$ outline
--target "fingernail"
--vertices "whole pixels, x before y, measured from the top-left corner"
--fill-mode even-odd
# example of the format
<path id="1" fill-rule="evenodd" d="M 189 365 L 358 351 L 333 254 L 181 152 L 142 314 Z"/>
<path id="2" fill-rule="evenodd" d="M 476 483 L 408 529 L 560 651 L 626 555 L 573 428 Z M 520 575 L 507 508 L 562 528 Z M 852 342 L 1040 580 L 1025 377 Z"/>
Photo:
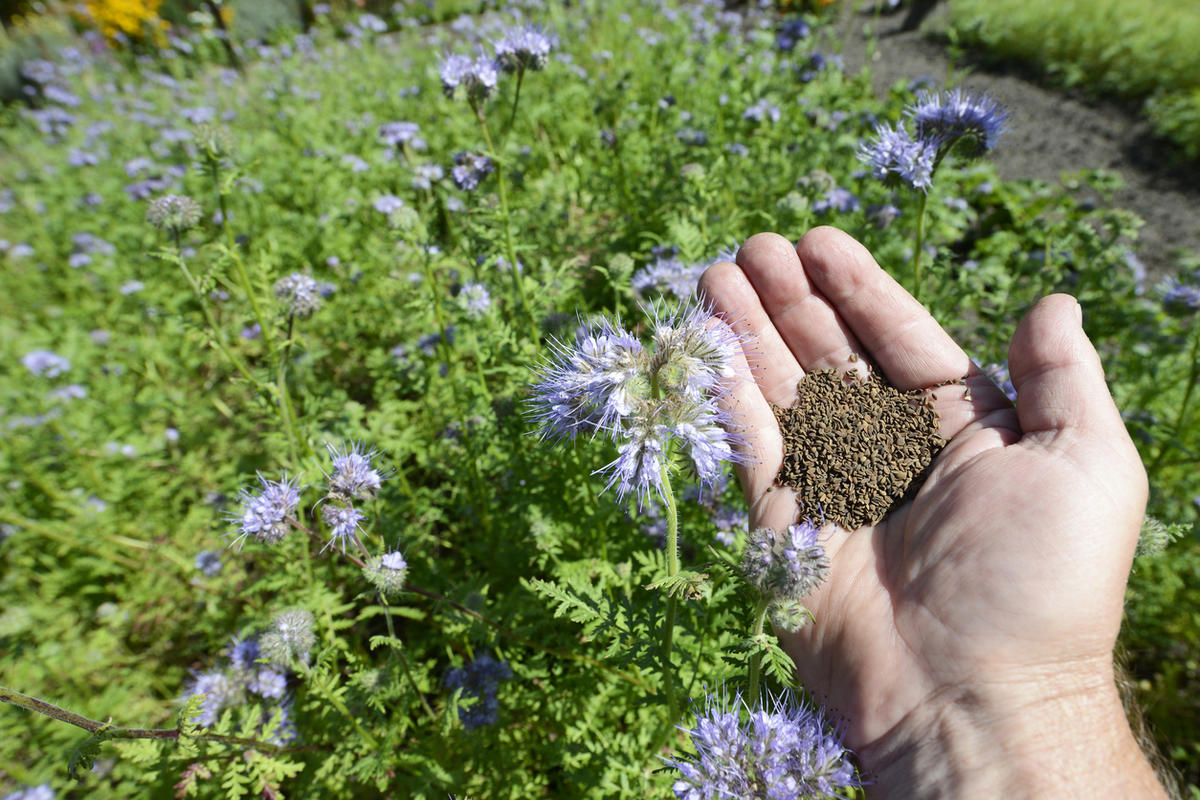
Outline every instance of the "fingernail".
<path id="1" fill-rule="evenodd" d="M 1081 304 L 1077 300 L 1076 302 L 1075 311 L 1079 324 L 1082 325 L 1083 317 L 1083 312 Z"/>

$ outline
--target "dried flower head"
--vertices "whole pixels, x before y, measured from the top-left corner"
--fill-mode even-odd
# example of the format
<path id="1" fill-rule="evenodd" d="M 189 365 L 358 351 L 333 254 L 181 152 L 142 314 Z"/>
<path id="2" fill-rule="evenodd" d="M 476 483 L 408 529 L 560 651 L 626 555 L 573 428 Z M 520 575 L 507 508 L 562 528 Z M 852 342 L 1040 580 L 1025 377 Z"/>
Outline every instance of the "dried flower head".
<path id="1" fill-rule="evenodd" d="M 292 483 L 286 474 L 277 482 L 269 481 L 260 475 L 259 479 L 263 491 L 256 493 L 242 488 L 239 498 L 243 508 L 240 513 L 230 517 L 230 521 L 236 522 L 240 533 L 231 544 L 238 546 L 249 536 L 267 544 L 275 544 L 282 540 L 292 525 L 292 517 L 300 501 L 299 485 Z"/>
<path id="2" fill-rule="evenodd" d="M 818 541 L 819 529 L 809 521 L 789 526 L 784 533 L 768 528 L 758 528 L 751 532 L 742 561 L 742 570 L 747 580 L 769 598 L 781 600 L 800 600 L 817 588 L 827 575 L 829 563 L 823 548 Z"/>
<path id="3" fill-rule="evenodd" d="M 148 222 L 163 231 L 174 234 L 179 234 L 196 226 L 202 217 L 202 209 L 194 199 L 184 195 L 168 194 L 154 199 L 149 206 L 146 216 Z"/>
<path id="4" fill-rule="evenodd" d="M 195 128 L 192 140 L 200 159 L 210 166 L 214 164 L 222 165 L 233 157 L 233 136 L 227 128 L 210 123 L 201 123 Z"/>
<path id="5" fill-rule="evenodd" d="M 297 609 L 283 612 L 276 616 L 272 622 L 269 630 L 262 635 L 259 643 L 261 656 L 278 667 L 287 668 L 294 664 L 307 664 L 311 650 L 317 640 L 313 631 L 314 617 L 308 610 Z"/>

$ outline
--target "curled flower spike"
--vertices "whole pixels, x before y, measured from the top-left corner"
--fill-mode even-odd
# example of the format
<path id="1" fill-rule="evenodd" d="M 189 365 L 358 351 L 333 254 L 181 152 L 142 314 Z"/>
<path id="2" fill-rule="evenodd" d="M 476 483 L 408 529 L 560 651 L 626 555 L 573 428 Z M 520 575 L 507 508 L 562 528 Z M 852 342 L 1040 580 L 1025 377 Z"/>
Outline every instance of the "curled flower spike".
<path id="1" fill-rule="evenodd" d="M 324 520 L 330 527 L 330 540 L 324 549 L 338 547 L 344 554 L 346 543 L 357 542 L 359 525 L 365 518 L 363 514 L 351 506 L 325 505 L 321 507 Z"/>
<path id="2" fill-rule="evenodd" d="M 368 559 L 363 569 L 364 578 L 386 597 L 394 597 L 402 592 L 407 575 L 408 565 L 403 555 L 398 550 L 375 556 Z"/>
<path id="3" fill-rule="evenodd" d="M 914 189 L 926 190 L 930 187 L 939 145 L 938 140 L 914 139 L 904 127 L 894 128 L 887 124 L 877 125 L 875 138 L 860 147 L 858 155 L 861 160 L 871 167 L 874 177 L 885 181 L 894 177 Z"/>
<path id="4" fill-rule="evenodd" d="M 239 547 L 248 536 L 267 544 L 275 544 L 282 540 L 292 526 L 292 517 L 300 502 L 300 492 L 298 484 L 293 484 L 286 474 L 277 482 L 269 481 L 258 475 L 263 490 L 257 494 L 243 488 L 239 497 L 242 504 L 242 513 L 229 517 L 230 521 L 236 522 L 240 533 L 230 545 Z"/>
<path id="5" fill-rule="evenodd" d="M 196 226 L 201 219 L 202 209 L 194 199 L 184 195 L 168 194 L 154 199 L 150 204 L 146 216 L 147 221 L 160 230 L 174 234 L 179 234 Z"/>
<path id="6" fill-rule="evenodd" d="M 821 710 L 799 703 L 789 691 L 773 697 L 769 692 L 751 708 L 736 691 L 731 698 L 724 689 L 705 697 L 704 708 L 697 711 L 695 727 L 679 729 L 690 735 L 696 755 L 665 759 L 666 764 L 681 774 L 672 787 L 676 797 L 686 800 L 725 800 L 729 798 L 768 798 L 772 800 L 799 800 L 811 797 L 839 796 L 841 790 L 861 786 L 843 743 L 843 730 L 827 721 Z"/>
<path id="7" fill-rule="evenodd" d="M 513 28 L 506 31 L 502 39 L 494 44 L 495 60 L 504 71 L 509 72 L 528 70 L 534 71 L 543 69 L 548 61 L 548 56 L 553 44 L 550 38 L 535 26 L 527 26 L 523 28 Z"/>
<path id="8" fill-rule="evenodd" d="M 962 139 L 969 147 L 966 154 L 972 157 L 981 155 L 994 147 L 1008 117 L 1008 113 L 992 98 L 982 93 L 954 89 L 948 92 L 935 93 L 926 90 L 918 91 L 917 102 L 906 111 L 914 121 L 918 137 L 948 146 Z"/>
<path id="9" fill-rule="evenodd" d="M 333 468 L 332 473 L 326 476 L 328 480 L 327 492 L 330 497 L 346 502 L 356 499 L 370 500 L 380 491 L 382 481 L 386 479 L 387 475 L 374 467 L 372 461 L 379 454 L 373 450 L 366 450 L 359 443 L 346 444 L 340 447 L 327 443 L 326 447 L 331 457 Z"/>
<path id="10" fill-rule="evenodd" d="M 743 558 L 742 568 L 747 580 L 765 596 L 774 600 L 798 601 L 816 589 L 826 576 L 830 565 L 823 548 L 818 541 L 819 529 L 809 521 L 789 526 L 784 533 L 768 528 L 758 528 L 751 533 Z"/>
<path id="11" fill-rule="evenodd" d="M 439 69 L 443 90 L 447 97 L 453 98 L 462 88 L 470 102 L 477 103 L 484 101 L 496 90 L 499 75 L 496 62 L 482 55 L 472 58 L 458 54 L 451 54 L 444 59 Z"/>

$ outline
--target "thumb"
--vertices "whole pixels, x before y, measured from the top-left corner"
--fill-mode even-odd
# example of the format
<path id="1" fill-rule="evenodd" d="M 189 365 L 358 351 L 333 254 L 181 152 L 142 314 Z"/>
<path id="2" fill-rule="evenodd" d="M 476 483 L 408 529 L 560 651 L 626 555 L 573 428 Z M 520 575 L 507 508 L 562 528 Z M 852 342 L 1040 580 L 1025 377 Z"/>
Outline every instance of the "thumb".
<path id="1" fill-rule="evenodd" d="M 1026 315 L 1019 325 L 1009 348 L 1010 375 L 1017 392 L 1017 411 L 1021 429 L 1025 435 L 1045 433 L 1055 436 L 1068 432 L 1088 432 L 1095 434 L 1128 436 L 1107 386 L 1098 354 L 1082 329 L 1082 309 L 1072 295 L 1056 294 L 1042 298 Z"/>

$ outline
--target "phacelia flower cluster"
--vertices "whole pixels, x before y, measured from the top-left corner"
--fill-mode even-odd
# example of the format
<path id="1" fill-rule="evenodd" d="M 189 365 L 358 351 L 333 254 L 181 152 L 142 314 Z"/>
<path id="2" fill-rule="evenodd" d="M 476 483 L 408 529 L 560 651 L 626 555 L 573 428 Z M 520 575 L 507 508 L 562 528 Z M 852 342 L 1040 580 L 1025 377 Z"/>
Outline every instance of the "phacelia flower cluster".
<path id="1" fill-rule="evenodd" d="M 995 100 L 984 94 L 956 89 L 950 92 L 936 93 L 925 90 L 918 91 L 916 102 L 906 108 L 905 115 L 913 124 L 914 134 L 903 123 L 895 126 L 886 123 L 877 125 L 874 138 L 861 144 L 858 155 L 861 161 L 868 165 L 877 179 L 896 182 L 923 191 L 928 191 L 936 167 L 949 151 L 958 144 L 960 152 L 969 157 L 977 157 L 994 147 L 1007 119 L 1007 113 Z"/>
<path id="2" fill-rule="evenodd" d="M 276 297 L 287 304 L 288 314 L 297 317 L 307 317 L 320 308 L 324 299 L 332 295 L 336 288 L 333 284 L 317 282 L 311 275 L 295 272 L 277 281 L 274 287 Z"/>
<path id="3" fill-rule="evenodd" d="M 326 504 L 322 506 L 322 516 L 329 530 L 330 539 L 325 548 L 337 548 L 345 553 L 346 545 L 358 545 L 360 526 L 367 517 L 353 505 L 356 500 L 369 501 L 377 495 L 387 475 L 374 465 L 375 451 L 365 449 L 357 443 L 338 446 L 327 443 L 326 447 L 330 455 L 333 469 L 326 476 Z"/>
<path id="4" fill-rule="evenodd" d="M 765 798 L 769 800 L 799 800 L 803 798 L 837 796 L 845 789 L 861 786 L 842 740 L 842 731 L 829 723 L 821 711 L 801 704 L 789 693 L 766 697 L 752 709 L 736 692 L 731 698 L 724 691 L 708 696 L 693 728 L 680 728 L 690 736 L 696 752 L 694 756 L 666 759 L 666 764 L 681 773 L 672 786 L 675 796 L 684 800 L 725 800 L 729 798 Z"/>
<path id="5" fill-rule="evenodd" d="M 508 664 L 497 660 L 486 654 L 482 654 L 462 667 L 452 669 L 445 675 L 444 684 L 451 690 L 461 690 L 462 698 L 475 700 L 472 704 L 460 706 L 460 718 L 465 728 L 469 730 L 496 723 L 498 716 L 499 705 L 497 693 L 500 682 L 511 679 L 512 671 Z"/>
<path id="6" fill-rule="evenodd" d="M 742 570 L 747 580 L 765 596 L 773 600 L 799 601 L 819 586 L 826 576 L 830 565 L 819 539 L 819 528 L 808 521 L 789 526 L 783 533 L 770 528 L 759 528 L 751 532 L 743 557 Z"/>
<path id="7" fill-rule="evenodd" d="M 535 26 L 513 27 L 504 33 L 502 38 L 494 43 L 494 52 L 497 63 L 504 72 L 538 71 L 544 68 L 554 43 L 545 33 Z"/>
<path id="8" fill-rule="evenodd" d="M 394 597 L 399 595 L 403 590 L 408 571 L 408 563 L 400 552 L 394 551 L 368 558 L 363 569 L 363 574 L 367 581 L 386 597 Z"/>
<path id="9" fill-rule="evenodd" d="M 316 639 L 313 629 L 314 619 L 312 613 L 302 608 L 279 613 L 273 620 L 268 631 L 260 637 L 259 646 L 261 657 L 270 664 L 280 668 L 287 668 L 295 664 L 307 664 Z"/>
<path id="10" fill-rule="evenodd" d="M 444 57 L 439 68 L 443 90 L 446 96 L 451 98 L 463 94 L 473 106 L 477 106 L 493 94 L 497 88 L 500 71 L 521 73 L 544 69 L 553 45 L 552 39 L 535 26 L 509 28 L 493 45 L 493 56 L 489 57 L 481 51 L 474 55 L 452 54 Z"/>
<path id="11" fill-rule="evenodd" d="M 199 223 L 203 213 L 199 203 L 186 195 L 167 194 L 154 199 L 149 205 L 146 216 L 147 222 L 162 231 L 177 235 L 191 229 Z"/>
<path id="12" fill-rule="evenodd" d="M 241 512 L 229 518 L 237 524 L 239 533 L 231 544 L 240 547 L 246 538 L 252 538 L 267 544 L 276 544 L 285 537 L 295 520 L 294 514 L 300 503 L 300 487 L 285 474 L 278 482 L 269 481 L 260 474 L 259 479 L 262 488 L 259 493 L 243 489 L 239 497 L 242 507 Z"/>
<path id="13" fill-rule="evenodd" d="M 195 673 L 187 685 L 183 700 L 203 694 L 199 712 L 193 719 L 202 727 L 209 728 L 216 724 L 222 711 L 229 708 L 240 708 L 254 702 L 261 704 L 261 726 L 265 726 L 275 713 L 280 713 L 285 723 L 276 728 L 274 743 L 284 744 L 296 739 L 295 727 L 290 723 L 291 701 L 287 694 L 287 672 L 277 665 L 261 662 L 262 653 L 259 641 L 252 637 L 245 639 L 235 639 L 228 651 L 228 661 L 226 665 Z"/>
<path id="14" fill-rule="evenodd" d="M 728 391 L 739 340 L 730 328 L 713 320 L 705 308 L 693 304 L 653 321 L 653 346 L 647 347 L 619 324 L 605 319 L 577 331 L 574 344 L 554 342 L 552 360 L 543 366 L 533 387 L 533 414 L 545 439 L 572 439 L 580 433 L 605 436 L 617 444 L 618 458 L 599 471 L 608 476 L 608 488 L 615 488 L 620 501 L 633 494 L 643 506 L 650 494 L 665 495 L 664 473 L 676 448 L 688 455 L 702 485 L 719 479 L 721 462 L 739 460 L 736 437 L 728 431 L 733 420 L 717 403 Z"/>
<path id="15" fill-rule="evenodd" d="M 477 188 L 482 179 L 495 170 L 495 164 L 491 158 L 483 154 L 466 152 L 460 152 L 454 156 L 451 171 L 451 177 L 457 187 L 465 191 L 472 191 Z"/>

